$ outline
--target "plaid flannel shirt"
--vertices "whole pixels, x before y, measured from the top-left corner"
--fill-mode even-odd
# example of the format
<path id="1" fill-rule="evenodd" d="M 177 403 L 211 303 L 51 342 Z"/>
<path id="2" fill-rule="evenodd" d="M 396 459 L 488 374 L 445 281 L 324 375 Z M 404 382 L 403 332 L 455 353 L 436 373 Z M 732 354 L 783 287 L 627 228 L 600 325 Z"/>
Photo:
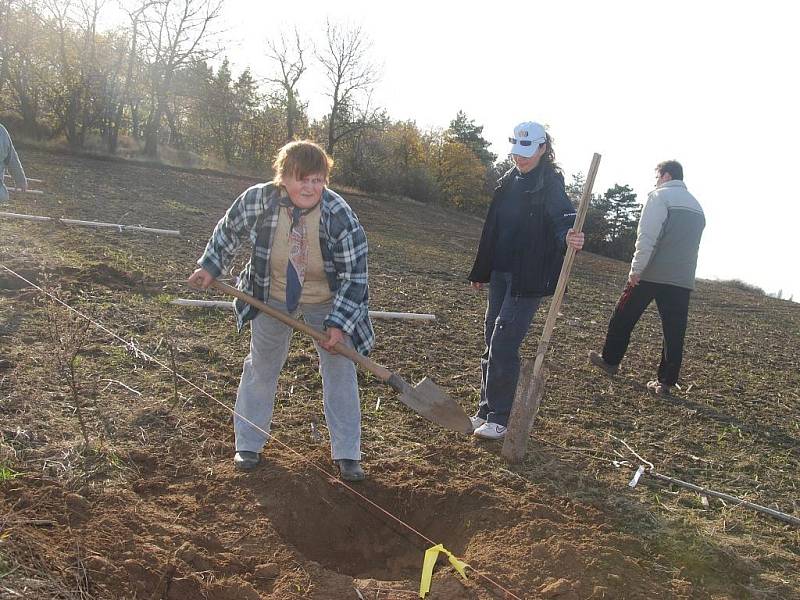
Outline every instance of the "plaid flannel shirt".
<path id="1" fill-rule="evenodd" d="M 334 294 L 332 311 L 324 321 L 325 327 L 338 327 L 351 336 L 356 350 L 366 355 L 374 344 L 374 334 L 368 313 L 368 271 L 367 262 L 368 246 L 365 233 L 352 209 L 337 193 L 325 188 L 322 194 L 319 240 L 324 267 L 330 289 Z M 265 302 L 269 299 L 271 247 L 279 217 L 281 190 L 270 183 L 253 185 L 237 198 L 216 226 L 202 256 L 196 263 L 215 277 L 219 277 L 231 262 L 237 250 L 247 237 L 252 242 L 253 248 L 250 260 L 241 273 L 238 282 L 239 289 Z M 234 302 L 238 329 L 259 313 L 257 309 L 238 299 Z"/>

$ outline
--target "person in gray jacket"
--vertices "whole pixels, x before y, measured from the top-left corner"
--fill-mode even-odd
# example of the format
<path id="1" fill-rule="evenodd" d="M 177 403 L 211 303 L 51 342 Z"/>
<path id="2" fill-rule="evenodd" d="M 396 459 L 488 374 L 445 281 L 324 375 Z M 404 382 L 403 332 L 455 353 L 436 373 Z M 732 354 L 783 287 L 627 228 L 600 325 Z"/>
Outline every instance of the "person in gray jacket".
<path id="1" fill-rule="evenodd" d="M 609 324 L 602 353 L 589 352 L 589 362 L 611 375 L 615 373 L 627 349 L 632 331 L 648 305 L 655 299 L 662 323 L 663 337 L 662 352 L 656 379 L 647 383 L 647 389 L 659 395 L 668 395 L 678 380 L 682 359 L 690 295 L 695 286 L 695 275 L 699 246 L 705 223 L 704 213 L 699 203 L 688 190 L 683 180 L 683 168 L 676 160 L 659 163 L 656 168 L 656 188 L 649 194 L 640 218 L 635 249 L 627 284 L 615 308 Z"/>
<path id="2" fill-rule="evenodd" d="M 23 169 L 16 151 L 11 140 L 10 136 L 4 126 L 0 123 L 0 168 L 2 171 L 2 177 L 0 177 L 0 203 L 8 202 L 9 194 L 4 182 L 6 169 L 8 169 L 14 178 L 17 188 L 23 191 L 27 191 L 27 180 Z"/>

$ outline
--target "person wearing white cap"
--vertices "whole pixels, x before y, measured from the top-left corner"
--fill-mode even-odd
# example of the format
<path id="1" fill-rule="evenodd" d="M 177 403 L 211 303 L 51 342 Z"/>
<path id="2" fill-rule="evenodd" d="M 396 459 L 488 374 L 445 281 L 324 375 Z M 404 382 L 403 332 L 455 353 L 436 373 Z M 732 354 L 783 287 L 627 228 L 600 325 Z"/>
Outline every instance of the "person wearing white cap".
<path id="1" fill-rule="evenodd" d="M 489 295 L 484 326 L 485 348 L 481 361 L 482 374 L 479 405 L 476 414 L 471 418 L 475 436 L 486 439 L 502 439 L 505 435 L 519 376 L 519 349 L 542 299 L 554 293 L 567 245 L 579 250 L 583 247 L 584 233 L 572 231 L 576 212 L 566 193 L 563 174 L 555 161 L 552 138 L 538 122 L 522 122 L 514 128 L 510 152 L 515 166 L 500 178 L 487 214 L 474 264 L 468 278 L 473 288 L 479 290 L 489 283 Z"/>

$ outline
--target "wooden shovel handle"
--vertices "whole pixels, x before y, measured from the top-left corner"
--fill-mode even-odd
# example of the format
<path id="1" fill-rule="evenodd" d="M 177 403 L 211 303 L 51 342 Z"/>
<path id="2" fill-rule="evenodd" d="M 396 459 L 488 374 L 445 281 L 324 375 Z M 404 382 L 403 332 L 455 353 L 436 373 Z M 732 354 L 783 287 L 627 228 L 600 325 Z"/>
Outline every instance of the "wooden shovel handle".
<path id="1" fill-rule="evenodd" d="M 327 342 L 329 338 L 326 334 L 287 314 L 270 306 L 263 302 L 227 284 L 214 280 L 211 286 L 241 300 L 294 329 L 307 334 L 319 342 Z M 367 357 L 360 354 L 353 349 L 342 343 L 337 343 L 334 347 L 336 351 L 371 372 L 382 381 L 387 382 L 392 376 L 392 372 Z"/>
<path id="2" fill-rule="evenodd" d="M 541 370 L 555 324 L 561 305 L 576 252 L 574 248 L 568 245 L 555 291 L 550 303 L 549 311 L 546 319 L 534 364 L 534 377 Z M 577 212 L 575 223 L 572 229 L 577 232 L 581 231 L 589 208 L 594 181 L 598 170 L 601 157 L 598 153 L 594 153 L 584 185 Z"/>

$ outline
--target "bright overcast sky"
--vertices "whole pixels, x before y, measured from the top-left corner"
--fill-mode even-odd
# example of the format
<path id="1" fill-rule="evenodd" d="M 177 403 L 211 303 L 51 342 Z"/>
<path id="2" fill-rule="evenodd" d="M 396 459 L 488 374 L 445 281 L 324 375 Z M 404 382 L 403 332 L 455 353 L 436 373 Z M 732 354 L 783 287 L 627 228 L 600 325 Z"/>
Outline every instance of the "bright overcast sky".
<path id="1" fill-rule="evenodd" d="M 654 185 L 653 168 L 658 161 L 674 158 L 684 163 L 686 185 L 703 206 L 707 217 L 697 275 L 708 278 L 738 278 L 800 301 L 800 271 L 796 229 L 800 220 L 797 186 L 793 176 L 800 162 L 800 130 L 798 76 L 800 10 L 794 2 L 765 0 L 761 2 L 671 1 L 446 2 L 409 0 L 390 3 L 354 0 L 286 2 L 227 0 L 224 11 L 226 50 L 236 74 L 248 65 L 256 76 L 266 77 L 273 65 L 265 58 L 265 39 L 294 27 L 320 45 L 326 17 L 337 23 L 360 25 L 372 42 L 371 58 L 382 67 L 374 98 L 395 120 L 413 119 L 421 128 L 446 127 L 460 108 L 480 126 L 496 154 L 505 155 L 514 123 L 534 119 L 547 125 L 554 138 L 557 157 L 568 175 L 588 168 L 593 151 L 603 156 L 594 191 L 600 193 L 615 183 L 630 184 L 642 202 Z M 298 86 L 312 117 L 321 117 L 328 107 L 317 67 Z"/>

